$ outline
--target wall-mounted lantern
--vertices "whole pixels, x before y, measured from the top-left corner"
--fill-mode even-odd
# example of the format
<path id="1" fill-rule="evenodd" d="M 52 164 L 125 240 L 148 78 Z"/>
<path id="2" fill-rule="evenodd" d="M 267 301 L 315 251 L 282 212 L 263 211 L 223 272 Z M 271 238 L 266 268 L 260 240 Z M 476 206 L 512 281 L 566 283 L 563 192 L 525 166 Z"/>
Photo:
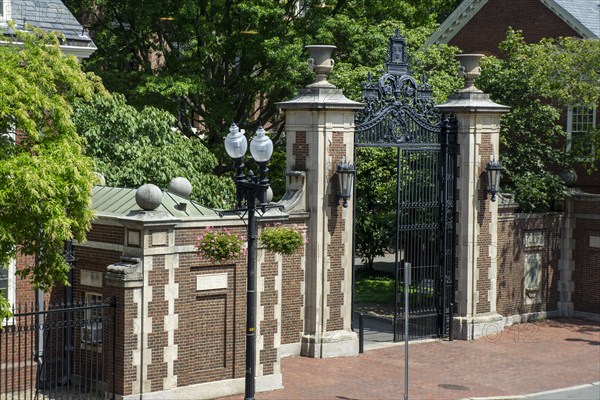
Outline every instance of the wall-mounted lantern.
<path id="1" fill-rule="evenodd" d="M 343 207 L 347 209 L 348 201 L 352 195 L 352 191 L 354 180 L 356 170 L 352 164 L 346 162 L 342 162 L 337 164 L 336 172 L 337 172 L 339 183 L 339 194 L 335 196 L 339 204 L 339 199 L 343 199 Z"/>
<path id="2" fill-rule="evenodd" d="M 487 199 L 488 192 L 491 195 L 491 201 L 495 203 L 496 195 L 499 191 L 499 187 L 501 175 L 503 168 L 501 162 L 493 160 L 487 163 L 486 168 L 488 180 L 488 186 L 484 194 Z"/>

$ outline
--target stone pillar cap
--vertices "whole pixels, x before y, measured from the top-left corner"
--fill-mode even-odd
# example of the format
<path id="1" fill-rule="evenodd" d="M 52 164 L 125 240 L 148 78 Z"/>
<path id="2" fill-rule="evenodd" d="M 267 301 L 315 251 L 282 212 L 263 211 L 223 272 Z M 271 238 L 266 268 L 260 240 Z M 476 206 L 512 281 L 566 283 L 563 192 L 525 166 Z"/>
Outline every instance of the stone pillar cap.
<path id="1" fill-rule="evenodd" d="M 279 102 L 275 104 L 277 108 L 284 110 L 293 109 L 327 109 L 350 110 L 357 110 L 365 108 L 365 104 L 353 101 L 345 97 L 341 89 L 333 88 L 313 87 L 300 90 L 298 95 L 290 100 L 283 102 Z"/>
<path id="2" fill-rule="evenodd" d="M 443 112 L 475 112 L 498 113 L 505 113 L 510 111 L 510 107 L 505 105 L 499 104 L 491 100 L 489 95 L 477 90 L 478 91 L 462 91 L 449 97 L 447 102 L 436 106 L 436 108 Z"/>

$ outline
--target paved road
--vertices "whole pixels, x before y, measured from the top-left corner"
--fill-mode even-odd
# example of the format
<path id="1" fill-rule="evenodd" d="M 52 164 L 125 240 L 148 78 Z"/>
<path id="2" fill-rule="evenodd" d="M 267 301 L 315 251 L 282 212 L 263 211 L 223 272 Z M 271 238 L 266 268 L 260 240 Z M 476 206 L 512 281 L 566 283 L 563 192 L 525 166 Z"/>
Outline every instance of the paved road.
<path id="1" fill-rule="evenodd" d="M 520 395 L 496 397 L 479 397 L 464 399 L 465 400 L 502 400 L 500 399 L 508 400 L 527 399 L 550 400 L 600 400 L 600 382 L 595 382 L 591 384 L 580 385 L 569 388 L 560 389 L 537 393 L 526 395 Z"/>
<path id="2" fill-rule="evenodd" d="M 600 324 L 575 320 L 551 320 L 532 324 L 515 325 L 493 339 L 481 339 L 473 341 L 437 341 L 411 344 L 409 348 L 409 400 L 452 400 L 488 396 L 502 396 L 506 399 L 519 398 L 514 395 L 531 394 L 600 381 Z M 358 357 L 327 359 L 314 359 L 302 357 L 288 357 L 281 361 L 284 389 L 256 394 L 257 400 L 279 399 L 286 400 L 304 399 L 363 400 L 402 399 L 404 391 L 404 345 L 379 343 L 383 348 L 368 350 Z M 242 395 L 231 399 L 243 399 Z M 540 397 L 549 400 L 555 397 Z M 575 392 L 575 396 L 586 394 Z"/>
<path id="3" fill-rule="evenodd" d="M 527 396 L 527 398 L 532 399 L 555 400 L 600 400 L 600 382 L 595 382 L 594 384 L 579 386 L 581 387 L 575 387 L 570 389 L 554 391 Z"/>

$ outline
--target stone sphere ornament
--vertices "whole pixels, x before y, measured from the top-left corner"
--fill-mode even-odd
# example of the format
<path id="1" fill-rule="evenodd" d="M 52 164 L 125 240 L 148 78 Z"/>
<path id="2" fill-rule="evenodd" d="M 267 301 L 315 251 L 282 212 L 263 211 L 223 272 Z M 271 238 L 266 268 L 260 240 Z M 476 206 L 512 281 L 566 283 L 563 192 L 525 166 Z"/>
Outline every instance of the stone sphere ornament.
<path id="1" fill-rule="evenodd" d="M 172 179 L 169 183 L 168 187 L 168 191 L 172 193 L 182 197 L 186 199 L 189 199 L 192 192 L 192 185 L 189 180 L 184 177 L 177 177 Z"/>
<path id="2" fill-rule="evenodd" d="M 139 207 L 146 211 L 151 211 L 155 210 L 159 207 L 162 202 L 163 197 L 163 193 L 160 188 L 155 185 L 151 184 L 144 184 L 137 189 L 135 196 L 136 202 Z"/>

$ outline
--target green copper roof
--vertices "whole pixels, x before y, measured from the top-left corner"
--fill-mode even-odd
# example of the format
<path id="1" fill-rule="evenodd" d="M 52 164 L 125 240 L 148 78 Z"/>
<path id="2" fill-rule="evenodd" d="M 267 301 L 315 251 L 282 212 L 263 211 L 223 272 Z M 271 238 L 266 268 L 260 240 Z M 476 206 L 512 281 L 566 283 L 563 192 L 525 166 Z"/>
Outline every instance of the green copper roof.
<path id="1" fill-rule="evenodd" d="M 120 217 L 129 215 L 133 211 L 143 211 L 137 204 L 135 199 L 136 189 L 101 186 L 94 186 L 92 196 L 92 207 L 98 216 L 111 216 Z M 217 212 L 209 208 L 201 206 L 190 200 L 167 191 L 163 191 L 163 198 L 160 206 L 155 210 L 165 212 L 176 218 L 181 218 L 183 219 L 207 216 L 209 217 L 216 216 Z M 180 204 L 186 203 L 185 210 Z"/>

